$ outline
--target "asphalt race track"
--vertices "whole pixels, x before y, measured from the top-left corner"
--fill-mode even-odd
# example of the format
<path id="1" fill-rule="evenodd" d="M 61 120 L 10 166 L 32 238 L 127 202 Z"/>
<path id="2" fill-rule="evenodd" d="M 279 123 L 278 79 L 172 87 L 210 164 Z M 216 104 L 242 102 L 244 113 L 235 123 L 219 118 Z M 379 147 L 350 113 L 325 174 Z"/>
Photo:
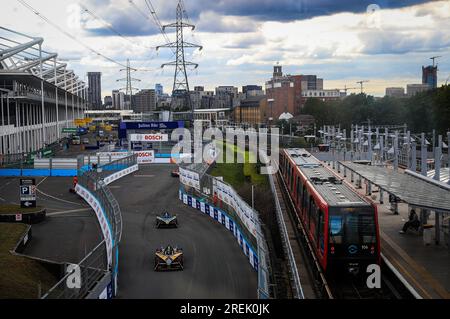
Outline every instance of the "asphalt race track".
<path id="1" fill-rule="evenodd" d="M 120 246 L 119 269 L 119 298 L 257 298 L 257 273 L 253 270 L 232 234 L 221 225 L 194 209 L 186 206 L 178 199 L 179 180 L 169 175 L 174 166 L 164 165 L 153 165 L 145 167 L 141 166 L 140 170 L 133 175 L 129 175 L 110 185 L 111 190 L 120 204 L 123 220 L 123 232 Z M 155 248 L 168 245 L 177 245 L 184 249 L 184 271 L 160 272 L 153 271 Z M 179 229 L 155 229 L 156 215 L 165 209 L 178 216 Z"/>
<path id="2" fill-rule="evenodd" d="M 90 251 L 98 245 L 102 240 L 101 231 L 94 213 L 90 207 L 78 196 L 69 192 L 72 182 L 72 178 L 68 177 L 52 177 L 40 178 L 36 178 L 37 190 L 37 204 L 46 208 L 47 212 L 46 220 L 38 224 L 32 225 L 32 239 L 24 250 L 24 254 L 59 262 L 66 262 L 77 263 Z M 19 182 L 20 178 L 6 177 L 0 178 L 0 204 L 20 204 L 19 199 Z"/>

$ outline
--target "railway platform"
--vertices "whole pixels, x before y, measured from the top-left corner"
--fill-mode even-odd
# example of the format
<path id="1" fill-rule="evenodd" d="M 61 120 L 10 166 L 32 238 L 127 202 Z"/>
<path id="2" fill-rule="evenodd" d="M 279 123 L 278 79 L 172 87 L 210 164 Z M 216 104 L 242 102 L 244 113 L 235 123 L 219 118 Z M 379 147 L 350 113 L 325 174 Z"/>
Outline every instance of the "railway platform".
<path id="1" fill-rule="evenodd" d="M 389 201 L 389 193 L 372 184 L 368 192 L 368 181 L 362 178 L 362 183 L 358 186 L 358 178 L 354 178 L 353 184 L 348 169 L 345 175 L 342 166 L 339 174 L 336 166 L 334 171 L 357 190 L 362 195 L 369 199 L 377 205 L 378 211 L 380 230 L 382 256 L 385 263 L 390 266 L 417 299 L 450 299 L 450 256 L 448 220 L 449 215 L 438 215 L 437 225 L 441 228 L 439 232 L 434 231 L 430 232 L 431 240 L 425 239 L 422 231 L 408 231 L 404 234 L 399 233 L 408 218 L 408 214 L 412 207 L 409 203 L 403 202 L 397 204 L 397 215 L 393 210 Z M 436 214 L 431 210 L 427 219 L 427 225 L 436 225 Z M 325 164 L 328 168 L 333 169 L 331 165 Z M 354 165 L 349 163 L 348 167 Z M 342 165 L 347 164 L 343 161 Z M 416 210 L 419 216 L 420 212 Z"/>

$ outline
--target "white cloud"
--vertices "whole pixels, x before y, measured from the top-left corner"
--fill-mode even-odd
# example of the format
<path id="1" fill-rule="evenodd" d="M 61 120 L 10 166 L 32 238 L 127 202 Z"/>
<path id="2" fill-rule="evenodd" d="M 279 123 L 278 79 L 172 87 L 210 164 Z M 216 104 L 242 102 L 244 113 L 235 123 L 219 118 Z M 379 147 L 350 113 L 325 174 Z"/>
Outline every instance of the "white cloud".
<path id="1" fill-rule="evenodd" d="M 382 94 L 382 82 L 391 85 L 397 80 L 399 85 L 407 81 L 420 82 L 420 66 L 429 62 L 430 55 L 444 55 L 440 62 L 440 76 L 444 82 L 450 72 L 450 32 L 450 1 L 434 1 L 426 4 L 398 9 L 381 10 L 376 17 L 366 14 L 342 13 L 288 22 L 265 22 L 242 16 L 226 16 L 210 11 L 202 11 L 198 18 L 199 22 L 193 39 L 187 29 L 185 34 L 188 41 L 200 43 L 204 46 L 203 52 L 189 51 L 188 58 L 200 63 L 199 69 L 191 74 L 193 85 L 214 86 L 226 82 L 230 84 L 262 83 L 270 76 L 272 64 L 279 61 L 294 73 L 308 73 L 316 74 L 333 83 L 342 78 L 342 83 L 365 78 L 372 79 L 367 85 L 368 92 Z M 162 83 L 170 90 L 173 71 L 158 69 L 162 63 L 173 59 L 167 49 L 158 54 L 151 48 L 164 42 L 161 35 L 132 37 L 132 43 L 117 36 L 93 37 L 82 29 L 70 28 L 73 17 L 66 14 L 74 0 L 47 1 L 37 0 L 26 0 L 54 22 L 94 49 L 122 63 L 131 58 L 133 66 L 159 70 L 155 72 L 140 72 L 135 76 L 142 79 L 140 87 L 151 87 L 156 83 Z M 90 52 L 49 25 L 13 0 L 2 5 L 2 25 L 24 33 L 45 38 L 44 48 L 58 52 L 61 57 L 73 59 L 69 64 L 83 78 L 86 71 L 101 71 L 103 75 L 103 88 L 106 93 L 119 86 L 115 79 L 122 77 L 118 67 Z M 128 1 L 102 1 L 105 10 L 95 12 L 98 16 L 107 17 L 131 10 Z M 134 11 L 132 25 L 151 23 Z M 90 18 L 87 25 L 90 29 L 97 29 L 102 24 Z M 163 10 L 166 17 L 168 8 L 160 5 L 155 10 Z M 168 35 L 174 40 L 174 34 Z"/>

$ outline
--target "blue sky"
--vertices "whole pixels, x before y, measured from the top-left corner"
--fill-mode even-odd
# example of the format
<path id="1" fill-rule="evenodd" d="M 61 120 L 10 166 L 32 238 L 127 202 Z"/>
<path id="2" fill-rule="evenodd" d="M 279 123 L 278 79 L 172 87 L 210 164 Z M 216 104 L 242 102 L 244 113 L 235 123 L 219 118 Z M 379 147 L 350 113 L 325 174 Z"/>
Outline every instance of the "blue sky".
<path id="1" fill-rule="evenodd" d="M 187 58 L 201 65 L 189 74 L 191 86 L 204 85 L 208 90 L 220 85 L 263 84 L 271 75 L 273 65 L 277 62 L 282 64 L 286 73 L 297 74 L 316 74 L 325 80 L 325 88 L 355 87 L 358 80 L 371 80 L 366 85 L 367 93 L 383 96 L 385 87 L 421 83 L 421 66 L 430 63 L 429 57 L 439 54 L 439 83 L 443 83 L 450 75 L 450 1 L 394 0 L 367 1 L 363 0 L 336 1 L 332 0 L 184 0 L 190 21 L 198 26 L 194 32 L 186 31 L 186 40 L 204 45 L 204 51 L 188 51 Z M 134 6 L 127 0 L 86 0 L 79 2 L 102 20 L 82 11 L 74 0 L 25 0 L 51 20 L 91 47 L 122 63 L 129 58 L 134 67 L 147 70 L 136 72 L 133 76 L 143 81 L 134 85 L 140 88 L 154 87 L 154 83 L 163 83 L 166 93 L 171 91 L 173 69 L 160 69 L 161 64 L 174 59 L 169 50 L 156 51 L 154 47 L 165 42 L 152 20 L 148 17 L 149 11 L 144 0 L 133 0 Z M 44 47 L 50 51 L 58 52 L 82 78 L 87 71 L 101 71 L 103 75 L 103 95 L 121 86 L 116 80 L 125 76 L 119 72 L 120 67 L 102 59 L 48 25 L 15 0 L 9 0 L 2 5 L 5 12 L 1 25 L 26 33 L 45 37 Z M 177 0 L 152 0 L 155 9 L 163 24 L 173 22 Z M 106 27 L 104 20 L 128 39 L 123 39 Z M 174 39 L 174 33 L 169 33 L 169 38 Z"/>

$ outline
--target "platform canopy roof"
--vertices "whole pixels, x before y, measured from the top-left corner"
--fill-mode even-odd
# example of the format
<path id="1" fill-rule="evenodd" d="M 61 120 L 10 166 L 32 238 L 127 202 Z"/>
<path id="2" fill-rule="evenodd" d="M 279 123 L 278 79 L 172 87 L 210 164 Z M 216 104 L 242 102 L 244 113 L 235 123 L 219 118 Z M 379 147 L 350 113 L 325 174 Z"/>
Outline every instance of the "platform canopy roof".
<path id="1" fill-rule="evenodd" d="M 417 177 L 399 172 L 383 167 L 364 165 L 347 162 L 340 162 L 340 164 L 346 167 L 363 178 L 368 180 L 375 185 L 381 188 L 387 192 L 394 195 L 410 205 L 439 212 L 450 212 L 450 191 L 433 183 Z"/>

